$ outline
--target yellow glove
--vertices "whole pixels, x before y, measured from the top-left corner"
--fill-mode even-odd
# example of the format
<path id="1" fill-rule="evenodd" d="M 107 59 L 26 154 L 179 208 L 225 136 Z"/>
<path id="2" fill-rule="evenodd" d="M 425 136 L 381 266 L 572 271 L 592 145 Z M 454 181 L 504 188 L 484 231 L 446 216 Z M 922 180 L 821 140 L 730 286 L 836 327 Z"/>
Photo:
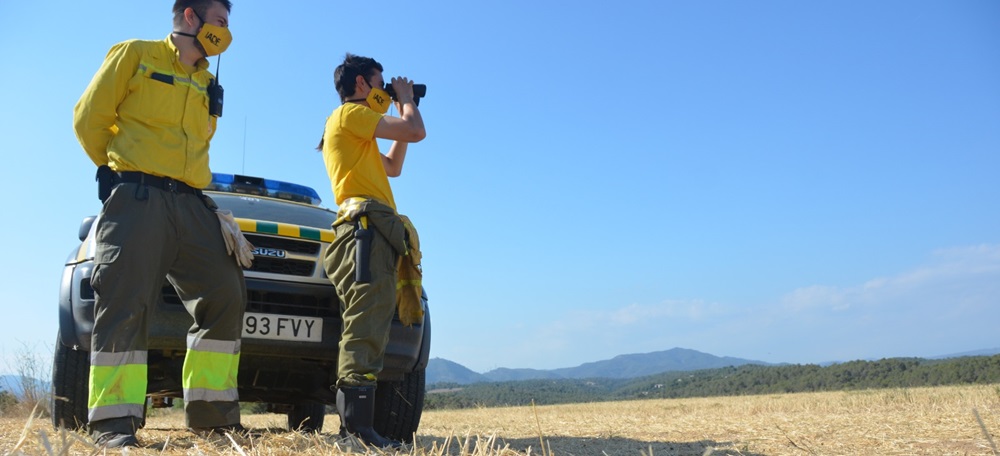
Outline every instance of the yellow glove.
<path id="1" fill-rule="evenodd" d="M 419 240 L 416 230 L 409 218 L 404 215 L 399 215 L 407 232 L 408 243 L 407 241 L 408 252 L 404 255 L 400 255 L 397 264 L 397 311 L 401 322 L 407 327 L 417 323 L 423 322 L 424 314 L 421 302 L 422 289 L 422 282 L 421 253 L 419 249 Z"/>
<path id="2" fill-rule="evenodd" d="M 237 262 L 242 268 L 246 269 L 251 267 L 254 256 L 253 252 L 254 247 L 245 237 L 241 231 L 238 224 L 233 217 L 231 211 L 225 210 L 215 210 L 220 222 L 221 229 L 226 245 L 227 253 L 234 256 Z"/>

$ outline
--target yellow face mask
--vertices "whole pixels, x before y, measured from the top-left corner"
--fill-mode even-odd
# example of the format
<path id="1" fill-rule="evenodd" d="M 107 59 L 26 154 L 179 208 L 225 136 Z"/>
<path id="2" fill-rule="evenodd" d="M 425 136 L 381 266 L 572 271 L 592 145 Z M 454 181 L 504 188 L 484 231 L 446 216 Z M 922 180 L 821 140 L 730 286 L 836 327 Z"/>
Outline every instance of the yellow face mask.
<path id="1" fill-rule="evenodd" d="M 232 42 L 232 35 L 228 28 L 206 23 L 204 22 L 196 38 L 205 51 L 206 57 L 218 55 L 224 52 Z"/>
<path id="2" fill-rule="evenodd" d="M 389 94 L 382 89 L 373 86 L 369 94 L 366 98 L 369 107 L 380 114 L 384 114 L 388 111 L 391 101 Z"/>

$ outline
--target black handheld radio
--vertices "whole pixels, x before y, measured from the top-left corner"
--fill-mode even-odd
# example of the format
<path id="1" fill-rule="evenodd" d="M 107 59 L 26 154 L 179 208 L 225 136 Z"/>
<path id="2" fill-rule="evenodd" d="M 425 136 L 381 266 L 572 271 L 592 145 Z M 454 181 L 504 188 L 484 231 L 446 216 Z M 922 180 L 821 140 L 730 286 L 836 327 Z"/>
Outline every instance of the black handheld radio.
<path id="1" fill-rule="evenodd" d="M 219 70 L 221 59 L 221 54 L 217 62 L 217 66 L 215 78 L 210 81 L 207 90 L 209 101 L 209 115 L 216 117 L 221 117 L 223 112 L 224 94 L 223 87 L 218 83 L 219 75 Z"/>

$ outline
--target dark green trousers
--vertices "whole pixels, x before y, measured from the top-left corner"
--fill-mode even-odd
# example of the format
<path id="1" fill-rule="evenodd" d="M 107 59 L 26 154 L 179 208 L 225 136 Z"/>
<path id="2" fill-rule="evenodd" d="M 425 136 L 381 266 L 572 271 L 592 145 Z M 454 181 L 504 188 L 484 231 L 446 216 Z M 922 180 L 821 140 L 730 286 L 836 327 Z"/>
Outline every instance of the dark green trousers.
<path id="1" fill-rule="evenodd" d="M 355 275 L 356 268 L 355 253 L 356 247 L 353 221 L 334 226 L 336 237 L 325 253 L 324 264 L 326 272 L 336 289 L 341 302 L 341 312 L 343 320 L 343 328 L 338 361 L 337 386 L 365 386 L 374 385 L 383 367 L 384 356 L 392 320 L 396 309 L 396 281 L 397 253 L 382 233 L 373 228 L 370 262 L 371 281 L 367 283 L 357 283 Z"/>
<path id="2" fill-rule="evenodd" d="M 189 351 L 195 343 L 210 351 L 221 345 L 219 351 L 238 356 L 246 294 L 243 271 L 226 249 L 217 216 L 205 204 L 201 196 L 126 183 L 118 185 L 104 205 L 97 223 L 95 263 L 91 284 L 96 293 L 95 316 L 92 340 L 92 376 L 92 395 L 102 398 L 90 411 L 91 427 L 96 431 L 122 432 L 143 416 L 143 404 L 146 387 L 145 369 L 148 331 L 147 311 L 158 301 L 165 278 L 174 286 L 194 322 L 186 334 Z M 227 391 L 188 391 L 184 392 L 203 399 L 185 402 L 187 425 L 193 427 L 216 427 L 240 423 L 240 414 L 235 389 Z M 223 373 L 214 372 L 210 375 L 234 375 L 239 365 L 230 363 Z M 197 377 L 198 371 L 188 373 Z"/>

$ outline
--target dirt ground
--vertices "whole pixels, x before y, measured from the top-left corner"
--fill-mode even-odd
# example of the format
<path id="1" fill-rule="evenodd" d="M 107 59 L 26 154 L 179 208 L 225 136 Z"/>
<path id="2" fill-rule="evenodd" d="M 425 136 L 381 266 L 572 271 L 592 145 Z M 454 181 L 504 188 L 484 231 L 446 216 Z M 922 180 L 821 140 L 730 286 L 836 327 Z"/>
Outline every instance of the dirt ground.
<path id="1" fill-rule="evenodd" d="M 994 447 L 1000 428 L 1000 385 L 991 385 L 688 399 L 657 399 L 640 401 L 425 412 L 415 444 L 395 454 L 448 456 L 575 455 L 749 455 L 1000 455 Z M 127 452 L 138 455 L 302 455 L 383 454 L 337 436 L 338 418 L 328 414 L 322 434 L 305 435 L 285 430 L 285 416 L 271 414 L 244 416 L 244 424 L 262 434 L 235 447 L 230 440 L 210 441 L 194 436 L 184 429 L 182 414 L 173 412 L 149 418 L 149 424 L 137 434 L 145 447 Z M 0 455 L 102 455 L 83 434 L 54 431 L 48 418 L 0 417 Z"/>

